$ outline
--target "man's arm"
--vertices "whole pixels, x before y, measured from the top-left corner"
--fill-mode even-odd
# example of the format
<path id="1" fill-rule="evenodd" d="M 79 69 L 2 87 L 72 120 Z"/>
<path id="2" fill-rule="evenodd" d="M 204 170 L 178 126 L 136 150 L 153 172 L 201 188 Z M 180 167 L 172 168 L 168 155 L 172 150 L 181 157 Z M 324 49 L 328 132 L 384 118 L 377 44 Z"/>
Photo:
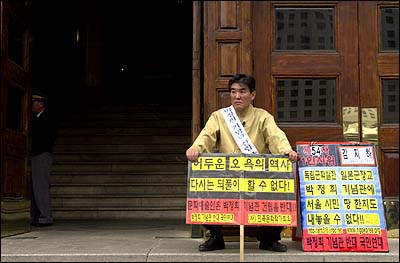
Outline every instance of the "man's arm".
<path id="1" fill-rule="evenodd" d="M 218 137 L 219 131 L 219 126 L 218 121 L 216 117 L 216 112 L 214 112 L 207 121 L 205 126 L 200 133 L 190 148 L 187 149 L 186 154 L 188 160 L 192 161 L 196 161 L 199 156 L 201 152 L 212 152 L 212 151 L 216 145 Z"/>
<path id="2" fill-rule="evenodd" d="M 289 160 L 293 163 L 297 161 L 298 157 L 298 155 L 296 151 L 292 150 L 291 151 L 287 151 L 283 154 L 288 155 Z"/>
<path id="3" fill-rule="evenodd" d="M 266 142 L 272 154 L 286 154 L 291 162 L 296 162 L 298 157 L 297 152 L 291 149 L 290 143 L 287 138 L 285 133 L 279 128 L 275 122 L 274 118 L 270 115 L 265 124 L 264 131 L 264 135 L 266 139 Z"/>
<path id="4" fill-rule="evenodd" d="M 200 154 L 200 150 L 194 146 L 193 146 L 188 149 L 187 148 L 186 155 L 187 159 L 193 162 L 197 160 Z"/>

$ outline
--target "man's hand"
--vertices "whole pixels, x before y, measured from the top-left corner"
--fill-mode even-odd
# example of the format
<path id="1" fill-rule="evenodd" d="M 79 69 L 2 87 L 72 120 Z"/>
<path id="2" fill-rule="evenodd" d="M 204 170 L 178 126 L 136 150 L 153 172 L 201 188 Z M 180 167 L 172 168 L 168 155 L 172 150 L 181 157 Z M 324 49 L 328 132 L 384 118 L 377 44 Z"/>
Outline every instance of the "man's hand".
<path id="1" fill-rule="evenodd" d="M 297 162 L 298 156 L 297 152 L 292 150 L 287 152 L 286 152 L 283 154 L 288 155 L 289 160 L 293 163 L 296 162 Z"/>
<path id="2" fill-rule="evenodd" d="M 200 152 L 197 148 L 193 147 L 192 147 L 188 149 L 187 148 L 186 155 L 187 159 L 193 162 L 197 160 L 200 154 Z"/>

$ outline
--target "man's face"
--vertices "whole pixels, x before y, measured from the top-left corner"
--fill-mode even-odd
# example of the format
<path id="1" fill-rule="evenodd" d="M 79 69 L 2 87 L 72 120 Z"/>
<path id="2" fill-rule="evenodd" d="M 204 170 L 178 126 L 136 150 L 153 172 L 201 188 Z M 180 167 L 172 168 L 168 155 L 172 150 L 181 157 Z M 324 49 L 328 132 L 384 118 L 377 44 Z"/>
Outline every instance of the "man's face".
<path id="1" fill-rule="evenodd" d="M 250 91 L 247 85 L 243 84 L 235 83 L 231 85 L 230 95 L 231 97 L 231 103 L 237 112 L 241 112 L 247 109 L 251 103 L 252 103 L 255 98 L 255 91 L 251 92 Z"/>
<path id="2" fill-rule="evenodd" d="M 43 102 L 37 101 L 38 100 L 33 100 L 32 103 L 32 112 L 37 113 L 41 112 L 43 109 Z"/>

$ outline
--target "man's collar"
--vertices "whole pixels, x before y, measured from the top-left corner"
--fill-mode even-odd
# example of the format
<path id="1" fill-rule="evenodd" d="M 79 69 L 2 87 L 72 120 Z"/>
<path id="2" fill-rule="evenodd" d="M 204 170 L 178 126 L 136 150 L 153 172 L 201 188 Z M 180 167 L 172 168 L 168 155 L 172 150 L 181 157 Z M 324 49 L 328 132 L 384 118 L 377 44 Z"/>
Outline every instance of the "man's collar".
<path id="1" fill-rule="evenodd" d="M 247 107 L 248 108 L 239 114 L 238 112 L 235 113 L 239 116 L 237 117 L 243 118 L 253 111 L 253 105 L 251 104 Z"/>
<path id="2" fill-rule="evenodd" d="M 45 110 L 44 108 L 43 110 L 36 114 L 36 117 L 39 117 Z"/>

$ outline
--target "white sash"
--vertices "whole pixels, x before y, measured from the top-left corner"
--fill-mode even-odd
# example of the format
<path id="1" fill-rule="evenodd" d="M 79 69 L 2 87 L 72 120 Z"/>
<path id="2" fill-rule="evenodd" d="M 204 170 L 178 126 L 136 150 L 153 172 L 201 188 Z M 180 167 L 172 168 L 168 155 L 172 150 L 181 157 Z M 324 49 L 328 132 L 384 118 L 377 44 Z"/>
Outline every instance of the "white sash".
<path id="1" fill-rule="evenodd" d="M 234 139 L 236 143 L 242 152 L 242 153 L 249 154 L 258 154 L 258 151 L 252 142 L 244 128 L 237 115 L 235 110 L 232 105 L 228 107 L 220 109 L 225 120 Z"/>

